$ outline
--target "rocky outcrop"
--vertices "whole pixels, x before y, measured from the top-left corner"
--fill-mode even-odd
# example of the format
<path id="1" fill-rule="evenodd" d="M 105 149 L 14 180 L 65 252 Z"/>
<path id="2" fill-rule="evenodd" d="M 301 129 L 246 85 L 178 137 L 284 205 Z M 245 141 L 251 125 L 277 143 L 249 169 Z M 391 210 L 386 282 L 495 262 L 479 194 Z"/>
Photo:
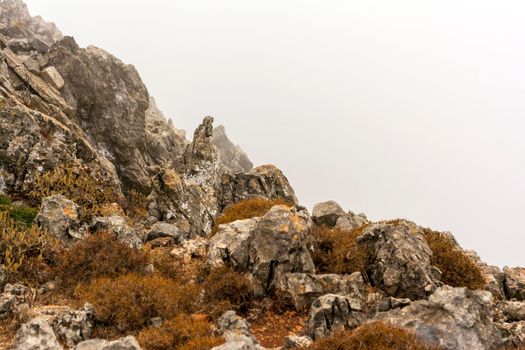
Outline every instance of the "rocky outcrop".
<path id="1" fill-rule="evenodd" d="M 361 213 L 359 214 L 355 214 L 350 211 L 341 217 L 339 217 L 336 223 L 335 228 L 346 231 L 351 231 L 355 229 L 363 226 L 370 223 L 365 214 Z"/>
<path id="2" fill-rule="evenodd" d="M 97 339 L 88 340 L 80 343 L 73 349 L 77 350 L 141 350 L 141 348 L 135 337 L 131 336 L 112 341 Z"/>
<path id="3" fill-rule="evenodd" d="M 184 241 L 187 237 L 187 233 L 182 231 L 176 226 L 168 223 L 162 222 L 156 222 L 151 228 L 147 234 L 146 241 L 151 241 L 161 237 L 167 237 L 172 238 L 175 243 L 178 244 Z"/>
<path id="4" fill-rule="evenodd" d="M 215 347 L 211 350 L 264 350 L 264 348 L 258 344 L 257 340 L 255 339 L 250 330 L 250 326 L 246 320 L 236 315 L 235 311 L 227 311 L 218 319 L 218 331 L 226 341 L 225 344 Z"/>
<path id="5" fill-rule="evenodd" d="M 21 284 L 9 284 L 5 285 L 3 292 L 0 296 L 0 321 L 8 317 L 15 315 L 19 313 L 19 308 L 21 305 L 26 304 L 29 299 L 31 293 L 30 289 Z"/>
<path id="6" fill-rule="evenodd" d="M 250 160 L 247 155 L 239 146 L 232 143 L 226 135 L 225 127 L 222 124 L 213 129 L 212 143 L 219 149 L 221 164 L 231 172 L 233 173 L 248 172 L 253 169 L 253 164 Z"/>
<path id="7" fill-rule="evenodd" d="M 240 270 L 251 272 L 257 282 L 257 286 L 260 293 L 266 293 L 273 289 L 283 275 L 290 272 L 299 272 L 312 273 L 315 269 L 312 259 L 306 245 L 306 241 L 311 222 L 309 216 L 305 210 L 283 206 L 274 206 L 264 217 L 237 221 L 230 224 L 219 226 L 219 231 L 211 240 L 208 255 L 208 263 L 213 266 L 228 264 Z"/>
<path id="8" fill-rule="evenodd" d="M 60 344 L 50 324 L 44 318 L 36 318 L 22 325 L 18 331 L 13 349 L 14 350 L 35 350 L 54 349 L 58 350 L 64 348 Z"/>
<path id="9" fill-rule="evenodd" d="M 79 207 L 72 201 L 61 195 L 57 195 L 43 198 L 41 208 L 35 220 L 44 230 L 63 241 L 68 242 L 74 238 L 81 239 L 83 235 L 80 230 L 79 211 Z"/>
<path id="10" fill-rule="evenodd" d="M 329 201 L 325 202 L 317 203 L 314 207 L 312 213 L 312 219 L 315 224 L 320 225 L 331 227 L 335 226 L 339 218 L 343 217 L 345 214 L 344 210 L 340 207 L 338 203 L 334 201 Z"/>
<path id="11" fill-rule="evenodd" d="M 525 321 L 519 321 L 521 322 L 507 323 L 496 323 L 496 325 L 500 331 L 503 338 L 502 342 L 502 346 L 508 347 L 510 349 L 519 349 L 525 345 Z"/>
<path id="12" fill-rule="evenodd" d="M 390 296 L 402 298 L 409 298 L 413 300 L 424 298 L 431 294 L 440 284 L 440 272 L 430 264 L 431 251 L 426 242 L 421 228 L 413 223 L 403 220 L 389 223 L 381 223 L 369 225 L 357 239 L 358 244 L 367 250 L 370 260 L 366 270 L 373 286 L 377 286 Z"/>
<path id="13" fill-rule="evenodd" d="M 501 334 L 493 322 L 492 305 L 492 294 L 485 291 L 471 291 L 465 288 L 454 288 L 446 286 L 438 289 L 429 298 L 427 302 L 423 300 L 415 302 L 403 308 L 377 314 L 373 319 L 392 323 L 397 326 L 414 330 L 420 339 L 432 345 L 451 350 L 484 349 L 492 349 L 501 344 Z"/>
<path id="14" fill-rule="evenodd" d="M 525 268 L 517 267 L 504 267 L 503 271 L 505 278 L 504 286 L 507 294 L 509 298 L 515 298 L 518 300 L 525 300 Z"/>
<path id="15" fill-rule="evenodd" d="M 95 217 L 92 221 L 90 225 L 92 232 L 96 232 L 101 231 L 110 232 L 116 239 L 132 248 L 139 249 L 143 246 L 141 235 L 136 229 L 129 226 L 124 218 L 116 215 L 108 217 Z"/>
<path id="16" fill-rule="evenodd" d="M 365 320 L 363 303 L 359 300 L 344 295 L 328 294 L 319 298 L 312 303 L 309 313 L 306 330 L 306 335 L 313 339 L 316 339 L 327 336 L 337 331 L 353 329 L 359 325 Z"/>

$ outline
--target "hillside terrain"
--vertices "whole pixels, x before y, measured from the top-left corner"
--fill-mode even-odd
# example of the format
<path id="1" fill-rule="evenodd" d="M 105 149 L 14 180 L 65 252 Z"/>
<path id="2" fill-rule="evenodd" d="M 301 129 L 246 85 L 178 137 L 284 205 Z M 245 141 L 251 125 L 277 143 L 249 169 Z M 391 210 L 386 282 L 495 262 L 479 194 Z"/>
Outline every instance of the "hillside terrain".
<path id="1" fill-rule="evenodd" d="M 334 201 L 319 202 L 310 213 L 301 205 L 285 175 L 275 165 L 254 166 L 243 150 L 229 139 L 224 126 L 214 126 L 213 117 L 205 116 L 189 139 L 162 114 L 134 67 L 97 47 L 81 48 L 72 37 L 64 36 L 56 26 L 30 14 L 22 0 L 0 1 L 0 349 L 32 350 L 43 349 L 108 350 L 127 349 L 236 350 L 293 349 L 517 349 L 525 347 L 525 268 L 488 266 L 474 252 L 463 249 L 451 233 L 434 231 L 401 218 L 371 223 L 365 215 L 343 209 Z"/>

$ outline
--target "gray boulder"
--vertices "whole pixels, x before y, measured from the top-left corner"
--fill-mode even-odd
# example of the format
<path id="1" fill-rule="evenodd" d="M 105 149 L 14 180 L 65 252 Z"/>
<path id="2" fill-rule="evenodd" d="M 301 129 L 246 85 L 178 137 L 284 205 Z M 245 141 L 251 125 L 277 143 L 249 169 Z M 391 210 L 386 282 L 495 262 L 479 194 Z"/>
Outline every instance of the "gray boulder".
<path id="1" fill-rule="evenodd" d="M 390 223 L 380 223 L 369 225 L 357 239 L 359 245 L 367 249 L 371 260 L 366 269 L 373 286 L 379 287 L 390 296 L 401 298 L 419 299 L 427 297 L 440 285 L 440 272 L 430 264 L 431 251 L 424 237 L 422 228 L 408 221 L 401 220 Z"/>
<path id="2" fill-rule="evenodd" d="M 174 240 L 176 244 L 183 242 L 187 237 L 187 232 L 182 231 L 175 225 L 164 222 L 156 222 L 151 228 L 147 235 L 146 241 L 150 241 L 156 239 L 160 237 L 168 237 Z"/>
<path id="3" fill-rule="evenodd" d="M 44 68 L 41 72 L 41 77 L 50 84 L 54 87 L 59 90 L 63 88 L 65 83 L 62 77 L 55 67 L 51 66 Z"/>
<path id="4" fill-rule="evenodd" d="M 13 350 L 45 350 L 54 349 L 58 350 L 63 348 L 58 341 L 51 325 L 43 318 L 36 318 L 22 325 L 17 333 L 15 343 Z"/>
<path id="5" fill-rule="evenodd" d="M 326 294 L 339 294 L 348 296 L 365 302 L 368 287 L 359 271 L 350 275 L 325 274 L 319 275 L 304 273 L 287 273 L 282 276 L 278 282 L 276 289 L 276 294 L 282 303 L 294 306 L 297 311 L 309 308 L 313 301 Z"/>
<path id="6" fill-rule="evenodd" d="M 503 317 L 506 322 L 525 321 L 525 301 L 518 301 L 515 300 L 511 301 L 505 301 L 499 304 L 498 306 L 501 310 Z"/>
<path id="7" fill-rule="evenodd" d="M 91 337 L 93 330 L 95 321 L 94 316 L 94 308 L 89 304 L 85 304 L 83 308 L 79 310 L 69 310 L 57 316 L 52 323 L 53 328 L 58 336 L 70 347 L 74 347 L 74 345 Z"/>
<path id="8" fill-rule="evenodd" d="M 135 337 L 131 336 L 112 341 L 97 339 L 87 340 L 80 343 L 73 349 L 77 350 L 141 350 L 141 348 Z"/>
<path id="9" fill-rule="evenodd" d="M 45 230 L 62 241 L 69 242 L 73 239 L 81 239 L 83 235 L 80 229 L 80 223 L 79 219 L 80 215 L 80 209 L 74 202 L 61 195 L 54 195 L 43 199 L 40 210 L 36 218 L 36 222 Z"/>
<path id="10" fill-rule="evenodd" d="M 313 340 L 310 337 L 306 336 L 296 336 L 293 335 L 285 337 L 285 342 L 284 349 L 304 349 L 308 348 L 313 344 Z"/>
<path id="11" fill-rule="evenodd" d="M 315 205 L 312 212 L 312 219 L 315 224 L 320 225 L 331 227 L 335 226 L 339 218 L 343 217 L 346 214 L 336 201 L 327 201 Z"/>
<path id="12" fill-rule="evenodd" d="M 170 251 L 169 255 L 174 258 L 186 262 L 190 262 L 194 258 L 205 258 L 207 254 L 207 250 L 209 242 L 206 238 L 202 237 L 196 237 L 193 239 L 187 240 L 182 242 L 179 246 L 175 247 Z"/>
<path id="13" fill-rule="evenodd" d="M 264 348 L 259 345 L 257 341 L 253 336 L 251 332 L 249 323 L 244 319 L 236 315 L 235 311 L 226 311 L 219 319 L 217 323 L 219 332 L 225 340 L 225 344 L 213 348 L 213 350 L 264 350 Z"/>
<path id="14" fill-rule="evenodd" d="M 305 334 L 311 338 L 316 339 L 327 336 L 335 332 L 342 330 L 355 328 L 365 320 L 364 309 L 364 305 L 361 300 L 352 298 L 344 295 L 328 294 L 319 298 L 312 303 L 309 313 Z"/>
<path id="15" fill-rule="evenodd" d="M 447 349 L 461 350 L 474 349 L 493 349 L 501 343 L 501 336 L 499 330 L 493 322 L 492 303 L 492 293 L 485 291 L 471 291 L 466 288 L 456 288 L 445 286 L 435 291 L 428 299 L 414 302 L 408 306 L 375 315 L 371 322 L 379 320 L 415 331 L 419 338 L 432 345 Z"/>
<path id="16" fill-rule="evenodd" d="M 346 231 L 351 231 L 355 229 L 363 226 L 370 223 L 365 214 L 361 213 L 362 214 L 355 214 L 350 211 L 343 216 L 338 218 L 336 223 L 335 228 Z"/>
<path id="17" fill-rule="evenodd" d="M 248 172 L 253 168 L 253 164 L 250 160 L 245 152 L 241 148 L 230 141 L 226 134 L 225 128 L 222 124 L 213 129 L 212 143 L 218 148 L 220 155 L 220 161 L 231 173 Z"/>
<path id="18" fill-rule="evenodd" d="M 116 215 L 108 217 L 96 217 L 91 221 L 90 227 L 93 232 L 104 231 L 109 232 L 114 235 L 116 239 L 132 248 L 140 249 L 144 246 L 137 230 L 129 226 L 124 218 Z"/>
<path id="19" fill-rule="evenodd" d="M 502 348 L 517 349 L 521 349 L 525 344 L 525 321 L 519 321 L 521 322 L 505 323 L 496 323 L 496 325 L 500 331 L 503 338 Z"/>
<path id="20" fill-rule="evenodd" d="M 0 320 L 4 319 L 13 315 L 18 314 L 18 308 L 22 305 L 26 304 L 28 301 L 31 293 L 30 289 L 21 284 L 6 284 L 3 292 L 0 296 Z"/>
<path id="21" fill-rule="evenodd" d="M 505 266 L 503 271 L 505 278 L 505 289 L 509 298 L 515 298 L 519 300 L 525 300 L 525 268 L 517 267 L 512 268 Z"/>

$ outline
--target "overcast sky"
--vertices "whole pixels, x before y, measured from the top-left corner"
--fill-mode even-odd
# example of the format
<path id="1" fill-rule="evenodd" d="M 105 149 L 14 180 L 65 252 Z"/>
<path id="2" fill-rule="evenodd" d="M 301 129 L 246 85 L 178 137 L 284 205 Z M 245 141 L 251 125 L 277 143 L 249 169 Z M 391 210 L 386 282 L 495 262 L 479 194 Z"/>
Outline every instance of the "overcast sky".
<path id="1" fill-rule="evenodd" d="M 166 116 L 191 134 L 204 115 L 213 115 L 218 123 L 224 124 L 231 138 L 242 146 L 256 164 L 273 163 L 282 169 L 292 183 L 300 200 L 310 208 L 317 202 L 334 198 L 347 210 L 366 213 L 373 220 L 402 217 L 435 229 L 451 231 L 465 248 L 476 250 L 486 262 L 499 265 L 524 265 L 525 153 L 525 5 L 523 1 L 448 0 L 436 1 L 406 0 L 362 1 L 254 0 L 27 0 L 30 11 L 56 23 L 65 34 L 73 35 L 82 46 L 93 44 L 109 51 L 126 62 L 135 65 Z"/>

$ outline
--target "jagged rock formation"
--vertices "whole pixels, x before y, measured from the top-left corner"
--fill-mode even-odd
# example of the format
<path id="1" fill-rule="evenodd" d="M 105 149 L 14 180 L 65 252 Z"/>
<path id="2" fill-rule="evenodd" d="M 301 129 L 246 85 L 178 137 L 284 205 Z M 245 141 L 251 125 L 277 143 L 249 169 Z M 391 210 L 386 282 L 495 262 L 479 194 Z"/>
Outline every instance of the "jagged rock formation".
<path id="1" fill-rule="evenodd" d="M 223 165 L 234 173 L 247 172 L 253 168 L 253 163 L 249 159 L 245 152 L 237 145 L 233 144 L 226 135 L 225 127 L 222 124 L 213 129 L 212 143 L 219 149 L 220 155 L 220 160 Z"/>

